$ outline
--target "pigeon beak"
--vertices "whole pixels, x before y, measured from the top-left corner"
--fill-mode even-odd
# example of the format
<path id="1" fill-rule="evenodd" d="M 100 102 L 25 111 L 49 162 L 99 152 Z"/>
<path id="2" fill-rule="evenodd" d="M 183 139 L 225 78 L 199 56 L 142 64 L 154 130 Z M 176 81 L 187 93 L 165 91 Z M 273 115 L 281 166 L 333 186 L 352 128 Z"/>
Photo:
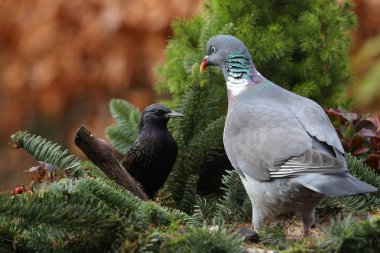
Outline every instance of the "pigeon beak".
<path id="1" fill-rule="evenodd" d="M 208 61 L 207 62 L 208 56 L 205 56 L 200 66 L 200 72 L 203 73 L 207 67 Z"/>
<path id="2" fill-rule="evenodd" d="M 184 117 L 184 115 L 178 112 L 171 110 L 173 111 L 169 111 L 171 112 L 165 114 L 166 119 L 167 118 L 180 117 Z"/>

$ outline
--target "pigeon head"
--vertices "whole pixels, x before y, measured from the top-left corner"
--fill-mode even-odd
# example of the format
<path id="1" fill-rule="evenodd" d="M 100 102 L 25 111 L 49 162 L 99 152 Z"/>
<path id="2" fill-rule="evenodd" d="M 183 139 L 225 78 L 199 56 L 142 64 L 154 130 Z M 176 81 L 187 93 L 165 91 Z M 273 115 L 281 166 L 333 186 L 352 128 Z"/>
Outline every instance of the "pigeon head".
<path id="1" fill-rule="evenodd" d="M 233 36 L 229 35 L 218 35 L 209 39 L 207 43 L 206 50 L 206 55 L 204 58 L 200 67 L 200 71 L 202 72 L 209 66 L 218 66 L 224 71 L 226 71 L 226 62 L 231 55 L 238 54 L 243 55 L 247 58 L 250 59 L 249 53 L 244 44 L 240 40 Z"/>
<path id="2" fill-rule="evenodd" d="M 229 35 L 218 35 L 208 39 L 206 50 L 206 54 L 200 66 L 200 71 L 202 72 L 209 66 L 217 66 L 222 70 L 225 78 L 228 91 L 228 97 L 232 99 L 248 90 L 251 87 L 253 87 L 260 83 L 263 79 L 261 75 L 255 68 L 250 55 L 246 47 L 240 40 L 233 36 Z"/>
<path id="3" fill-rule="evenodd" d="M 146 126 L 166 127 L 167 123 L 171 117 L 183 117 L 183 114 L 174 111 L 161 104 L 156 103 L 148 106 L 145 108 L 142 114 L 140 125 L 140 129 L 142 129 Z"/>

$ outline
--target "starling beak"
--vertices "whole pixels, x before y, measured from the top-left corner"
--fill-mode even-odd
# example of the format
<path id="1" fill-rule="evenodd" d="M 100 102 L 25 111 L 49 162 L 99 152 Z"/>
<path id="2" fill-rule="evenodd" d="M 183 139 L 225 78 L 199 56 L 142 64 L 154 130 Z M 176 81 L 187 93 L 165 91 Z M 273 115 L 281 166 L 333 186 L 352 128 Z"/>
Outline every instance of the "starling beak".
<path id="1" fill-rule="evenodd" d="M 138 137 L 126 155 L 123 165 L 132 176 L 140 183 L 143 188 L 145 193 L 152 199 L 165 182 L 171 171 L 177 156 L 177 145 L 174 139 L 169 132 L 167 128 L 167 124 L 170 118 L 175 117 L 184 117 L 181 113 L 175 112 L 160 104 L 154 104 L 145 108 L 142 114 L 140 125 L 140 131 Z"/>
<path id="2" fill-rule="evenodd" d="M 165 114 L 165 117 L 169 118 L 178 117 L 183 117 L 184 115 L 178 112 L 171 110 L 173 111 L 169 111 L 171 112 Z"/>

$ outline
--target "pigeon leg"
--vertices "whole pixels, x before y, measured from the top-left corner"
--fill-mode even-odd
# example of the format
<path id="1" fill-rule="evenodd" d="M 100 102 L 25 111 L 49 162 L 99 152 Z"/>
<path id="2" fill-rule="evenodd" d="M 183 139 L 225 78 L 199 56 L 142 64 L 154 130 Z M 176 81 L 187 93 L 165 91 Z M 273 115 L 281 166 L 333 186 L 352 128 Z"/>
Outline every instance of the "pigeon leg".
<path id="1" fill-rule="evenodd" d="M 308 210 L 301 212 L 301 217 L 303 224 L 303 236 L 305 237 L 309 237 L 311 234 L 311 226 L 313 225 L 314 221 L 315 210 L 314 208 L 310 210 Z"/>
<path id="2" fill-rule="evenodd" d="M 265 217 L 258 211 L 253 206 L 252 210 L 253 214 L 252 215 L 252 221 L 254 229 L 254 231 L 258 232 L 259 229 L 264 225 Z"/>

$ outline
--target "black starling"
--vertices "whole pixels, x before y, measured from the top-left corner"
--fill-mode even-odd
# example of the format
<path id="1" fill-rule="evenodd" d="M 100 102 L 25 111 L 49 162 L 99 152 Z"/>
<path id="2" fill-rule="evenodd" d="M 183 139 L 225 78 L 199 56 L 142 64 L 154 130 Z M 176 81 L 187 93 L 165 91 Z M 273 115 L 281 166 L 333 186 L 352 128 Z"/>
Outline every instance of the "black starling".
<path id="1" fill-rule="evenodd" d="M 165 106 L 161 104 L 152 104 L 144 109 L 141 118 L 139 135 L 135 142 L 127 153 L 123 165 L 127 170 L 140 184 L 143 188 L 144 191 L 151 199 L 154 198 L 157 192 L 165 182 L 171 171 L 177 156 L 177 145 L 174 139 L 169 132 L 167 128 L 167 123 L 171 117 L 182 117 L 183 115 L 169 109 Z"/>

